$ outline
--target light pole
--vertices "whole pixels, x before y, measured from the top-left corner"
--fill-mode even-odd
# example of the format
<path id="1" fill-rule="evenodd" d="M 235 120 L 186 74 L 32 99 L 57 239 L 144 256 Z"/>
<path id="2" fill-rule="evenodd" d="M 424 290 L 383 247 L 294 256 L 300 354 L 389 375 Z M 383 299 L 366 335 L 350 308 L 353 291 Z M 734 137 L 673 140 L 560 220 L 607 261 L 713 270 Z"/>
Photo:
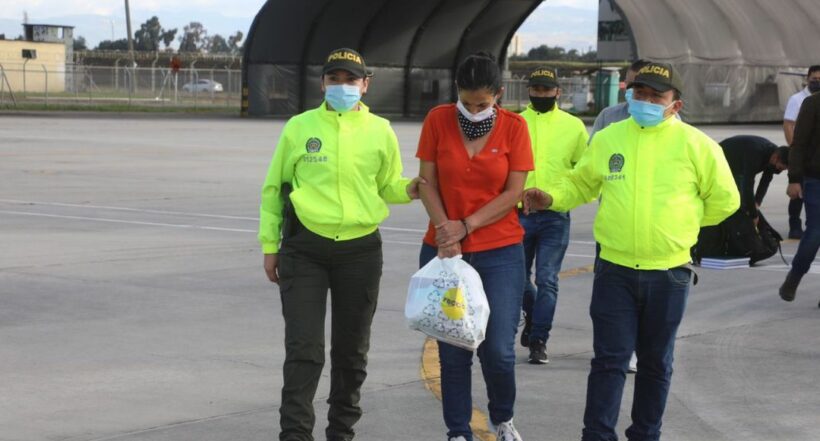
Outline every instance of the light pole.
<path id="1" fill-rule="evenodd" d="M 24 98 L 27 98 L 27 88 L 26 79 L 27 81 L 26 74 L 26 67 L 27 63 L 31 60 L 28 58 L 26 58 L 23 63 L 23 94 Z"/>
<path id="2" fill-rule="evenodd" d="M 129 0 L 125 0 L 125 7 L 127 30 L 127 39 L 128 43 L 129 53 L 131 64 L 130 68 L 132 69 L 131 82 L 129 85 L 129 91 L 133 91 L 135 88 L 134 82 L 135 82 L 136 65 L 134 52 L 133 37 L 131 24 L 130 11 Z"/>
<path id="3" fill-rule="evenodd" d="M 127 24 L 127 37 L 130 59 L 131 57 L 132 67 L 135 62 L 133 39 L 132 28 L 131 24 L 130 11 L 129 0 L 125 0 L 126 26 Z"/>

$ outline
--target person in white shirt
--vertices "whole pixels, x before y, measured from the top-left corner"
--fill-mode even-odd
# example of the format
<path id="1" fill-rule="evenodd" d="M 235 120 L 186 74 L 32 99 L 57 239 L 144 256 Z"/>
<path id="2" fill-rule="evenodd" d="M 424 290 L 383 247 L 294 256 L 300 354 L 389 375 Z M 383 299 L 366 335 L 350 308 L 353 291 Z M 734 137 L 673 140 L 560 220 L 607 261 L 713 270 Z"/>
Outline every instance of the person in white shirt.
<path id="1" fill-rule="evenodd" d="M 784 115 L 783 128 L 786 141 L 788 145 L 792 145 L 795 125 L 800 108 L 804 99 L 814 93 L 820 91 L 820 65 L 814 65 L 809 67 L 806 79 L 806 87 L 793 95 L 789 98 Z M 801 198 L 791 199 L 788 207 L 789 217 L 789 231 L 788 238 L 793 239 L 801 239 L 803 231 L 801 216 L 803 201 Z"/>

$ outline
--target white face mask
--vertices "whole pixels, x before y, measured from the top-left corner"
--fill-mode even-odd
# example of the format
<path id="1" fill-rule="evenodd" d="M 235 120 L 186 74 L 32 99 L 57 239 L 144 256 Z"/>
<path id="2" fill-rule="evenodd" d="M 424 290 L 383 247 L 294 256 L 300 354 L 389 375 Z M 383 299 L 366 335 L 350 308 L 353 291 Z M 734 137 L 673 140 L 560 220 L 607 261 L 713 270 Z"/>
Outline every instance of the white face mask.
<path id="1" fill-rule="evenodd" d="M 469 112 L 461 101 L 459 100 L 456 105 L 461 114 L 465 117 L 470 121 L 476 123 L 481 122 L 493 116 L 495 112 L 494 106 L 490 106 L 482 111 L 474 114 Z"/>

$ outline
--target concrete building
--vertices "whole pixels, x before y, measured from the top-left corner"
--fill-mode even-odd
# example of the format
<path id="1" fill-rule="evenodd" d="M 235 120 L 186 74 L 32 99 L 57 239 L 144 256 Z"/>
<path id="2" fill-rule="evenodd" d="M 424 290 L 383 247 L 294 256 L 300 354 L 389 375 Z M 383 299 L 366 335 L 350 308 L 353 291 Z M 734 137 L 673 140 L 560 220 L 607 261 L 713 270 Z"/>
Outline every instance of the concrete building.
<path id="1" fill-rule="evenodd" d="M 0 40 L 0 90 L 6 90 L 10 87 L 13 92 L 45 93 L 47 87 L 49 94 L 66 91 L 66 47 L 63 43 L 6 40 Z"/>
<path id="2" fill-rule="evenodd" d="M 72 26 L 41 24 L 24 24 L 24 30 L 25 40 L 34 42 L 53 43 L 63 44 L 65 47 L 65 62 L 70 65 L 73 61 L 73 47 L 74 39 Z"/>
<path id="3" fill-rule="evenodd" d="M 41 93 L 57 93 L 70 90 L 73 83 L 73 27 L 69 26 L 44 24 L 28 24 L 24 24 L 24 41 L 0 40 L 0 86 L 10 88 L 14 92 Z"/>

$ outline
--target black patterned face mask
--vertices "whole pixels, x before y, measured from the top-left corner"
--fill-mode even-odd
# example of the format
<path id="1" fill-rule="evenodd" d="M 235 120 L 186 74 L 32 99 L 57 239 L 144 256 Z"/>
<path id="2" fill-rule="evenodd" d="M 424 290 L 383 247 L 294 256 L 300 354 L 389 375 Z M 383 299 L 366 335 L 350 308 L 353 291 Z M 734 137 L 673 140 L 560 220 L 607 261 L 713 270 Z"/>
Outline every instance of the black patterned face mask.
<path id="1" fill-rule="evenodd" d="M 457 112 L 458 116 L 459 124 L 463 132 L 469 141 L 471 141 L 486 135 L 492 130 L 496 117 L 495 111 L 492 116 L 484 120 L 477 122 L 473 122 L 466 118 L 461 112 Z"/>

